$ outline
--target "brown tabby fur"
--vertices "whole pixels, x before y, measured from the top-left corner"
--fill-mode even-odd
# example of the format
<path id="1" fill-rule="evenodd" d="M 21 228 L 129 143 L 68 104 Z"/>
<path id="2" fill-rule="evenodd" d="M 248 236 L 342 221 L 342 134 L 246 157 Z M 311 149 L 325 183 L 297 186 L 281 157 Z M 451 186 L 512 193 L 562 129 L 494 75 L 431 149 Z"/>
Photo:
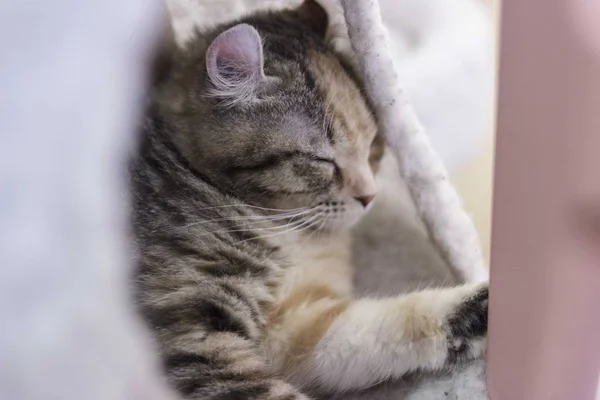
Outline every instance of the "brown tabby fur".
<path id="1" fill-rule="evenodd" d="M 374 177 L 383 153 L 383 143 L 361 83 L 347 61 L 324 42 L 327 14 L 311 0 L 298 10 L 258 14 L 197 34 L 185 49 L 163 46 L 153 75 L 156 81 L 143 122 L 140 151 L 132 166 L 133 227 L 138 266 L 134 281 L 139 309 L 155 335 L 169 382 L 187 399 L 306 399 L 297 388 L 324 394 L 364 388 L 384 379 L 398 377 L 413 370 L 445 368 L 480 354 L 479 340 L 486 332 L 487 288 L 469 287 L 427 292 L 386 300 L 352 300 L 349 227 L 365 213 L 364 199 L 375 194 Z M 260 37 L 262 71 L 250 77 L 259 81 L 244 100 L 219 97 L 209 76 L 208 51 L 231 28 L 246 24 L 234 33 L 250 44 L 255 31 Z M 372 339 L 382 333 L 382 341 Z"/>

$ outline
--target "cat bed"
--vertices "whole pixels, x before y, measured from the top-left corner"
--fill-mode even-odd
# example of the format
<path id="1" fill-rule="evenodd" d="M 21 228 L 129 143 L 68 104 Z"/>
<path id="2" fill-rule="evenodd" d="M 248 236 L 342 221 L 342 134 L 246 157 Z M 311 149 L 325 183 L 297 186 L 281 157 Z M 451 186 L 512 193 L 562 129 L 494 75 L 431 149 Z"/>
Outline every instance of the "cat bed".
<path id="1" fill-rule="evenodd" d="M 373 211 L 362 223 L 356 234 L 355 259 L 357 266 L 357 291 L 362 294 L 392 295 L 422 287 L 448 285 L 464 282 L 479 282 L 487 279 L 478 236 L 471 220 L 463 209 L 459 197 L 449 181 L 444 165 L 432 147 L 428 136 L 420 124 L 412 107 L 398 81 L 389 48 L 386 30 L 381 21 L 378 0 L 338 2 L 330 0 L 321 2 L 329 11 L 331 41 L 335 48 L 352 56 L 367 85 L 367 94 L 374 105 L 393 157 L 386 157 L 380 179 L 380 194 Z M 345 399 L 440 399 L 444 398 L 471 399 L 486 399 L 484 364 L 481 360 L 452 375 L 410 378 L 400 383 L 387 383 L 366 393 L 342 396 Z M 260 1 L 244 0 L 210 3 L 182 0 L 171 0 L 169 6 L 174 19 L 174 27 L 181 41 L 185 42 L 187 30 L 197 23 L 216 23 L 258 8 L 280 7 L 297 3 L 293 1 L 264 0 Z M 382 288 L 375 280 L 386 283 Z"/>

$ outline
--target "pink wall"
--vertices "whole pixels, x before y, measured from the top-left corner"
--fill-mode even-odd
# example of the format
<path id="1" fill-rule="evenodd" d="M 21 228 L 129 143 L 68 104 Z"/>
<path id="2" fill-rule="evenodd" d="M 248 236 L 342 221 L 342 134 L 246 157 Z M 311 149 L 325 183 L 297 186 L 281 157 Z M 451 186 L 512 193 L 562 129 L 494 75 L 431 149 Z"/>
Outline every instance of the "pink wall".
<path id="1" fill-rule="evenodd" d="M 498 122 L 492 244 L 489 362 L 488 379 L 492 400 L 585 400 L 594 398 L 600 370 L 600 22 L 600 2 L 596 0 L 567 1 L 563 0 L 504 0 L 502 10 Z"/>

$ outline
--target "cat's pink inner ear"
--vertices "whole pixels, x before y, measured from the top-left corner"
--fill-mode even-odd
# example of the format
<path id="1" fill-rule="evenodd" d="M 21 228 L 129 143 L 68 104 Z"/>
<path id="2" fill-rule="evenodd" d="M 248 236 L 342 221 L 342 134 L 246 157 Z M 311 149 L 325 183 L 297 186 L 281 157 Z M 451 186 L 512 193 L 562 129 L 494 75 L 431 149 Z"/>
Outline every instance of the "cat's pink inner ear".
<path id="1" fill-rule="evenodd" d="M 263 75 L 263 55 L 261 39 L 257 31 L 251 26 L 247 24 L 239 24 L 222 33 L 213 41 L 208 50 L 206 56 L 206 61 L 208 76 L 215 84 L 225 84 L 230 85 L 244 82 L 254 79 L 260 79 Z"/>

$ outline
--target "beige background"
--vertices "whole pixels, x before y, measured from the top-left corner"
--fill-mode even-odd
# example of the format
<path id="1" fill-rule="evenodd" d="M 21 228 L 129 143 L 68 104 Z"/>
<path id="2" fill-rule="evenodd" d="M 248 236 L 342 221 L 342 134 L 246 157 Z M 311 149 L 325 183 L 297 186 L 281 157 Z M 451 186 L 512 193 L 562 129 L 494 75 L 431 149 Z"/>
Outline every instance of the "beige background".
<path id="1" fill-rule="evenodd" d="M 463 200 L 467 212 L 472 216 L 481 238 L 484 255 L 489 266 L 491 230 L 491 220 L 493 185 L 493 172 L 495 141 L 495 114 L 490 124 L 489 131 L 481 145 L 477 156 L 452 174 L 452 180 Z M 497 32 L 499 24 L 499 10 L 500 0 L 483 0 L 494 10 Z"/>

